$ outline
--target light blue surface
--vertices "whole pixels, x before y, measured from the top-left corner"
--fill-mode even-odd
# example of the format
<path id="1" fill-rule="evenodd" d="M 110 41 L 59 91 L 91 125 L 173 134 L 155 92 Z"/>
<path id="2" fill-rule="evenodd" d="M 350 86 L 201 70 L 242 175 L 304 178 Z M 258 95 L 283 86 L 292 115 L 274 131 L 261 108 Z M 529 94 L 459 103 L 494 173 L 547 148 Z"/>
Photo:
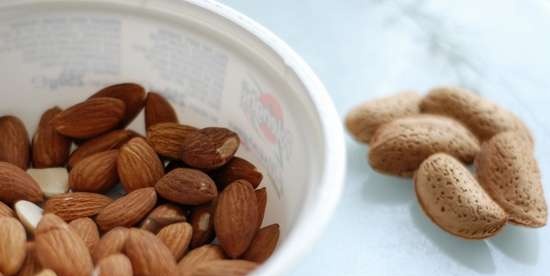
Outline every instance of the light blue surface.
<path id="1" fill-rule="evenodd" d="M 517 113 L 532 128 L 537 140 L 537 154 L 543 174 L 547 199 L 550 195 L 548 172 L 550 168 L 550 146 L 547 138 L 550 133 L 550 27 L 550 1 L 505 0 L 501 1 L 369 0 L 324 1 L 314 0 L 291 1 L 223 0 L 222 2 L 240 11 L 263 24 L 289 43 L 314 69 L 328 88 L 341 115 L 357 102 L 409 88 L 423 92 L 433 86 L 441 84 L 456 84 L 475 89 L 485 96 Z M 448 235 L 429 222 L 419 209 L 409 180 L 403 180 L 376 174 L 369 168 L 365 159 L 366 148 L 348 139 L 349 163 L 347 186 L 341 204 L 321 241 L 294 271 L 292 275 L 538 275 L 550 275 L 550 227 L 536 230 L 509 227 L 497 237 L 488 241 L 464 241 Z"/>

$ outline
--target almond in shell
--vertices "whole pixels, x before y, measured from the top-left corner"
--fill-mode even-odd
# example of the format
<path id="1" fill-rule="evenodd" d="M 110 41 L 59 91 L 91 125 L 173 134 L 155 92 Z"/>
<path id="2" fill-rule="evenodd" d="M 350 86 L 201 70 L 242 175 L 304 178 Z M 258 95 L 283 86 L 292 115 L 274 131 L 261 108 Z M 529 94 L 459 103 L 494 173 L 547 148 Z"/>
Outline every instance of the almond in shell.
<path id="1" fill-rule="evenodd" d="M 94 154 L 82 160 L 70 171 L 69 180 L 69 185 L 72 191 L 86 192 L 105 193 L 118 183 L 117 161 L 119 154 L 119 150 L 111 150 Z"/>
<path id="2" fill-rule="evenodd" d="M 109 131 L 116 127 L 124 117 L 126 108 L 124 102 L 118 99 L 102 97 L 100 98 L 93 98 L 75 105 L 56 115 L 50 122 L 58 132 L 65 136 L 80 139 L 85 139 L 94 137 Z"/>
<path id="3" fill-rule="evenodd" d="M 224 165 L 231 160 L 238 149 L 240 144 L 239 136 L 234 132 L 225 128 L 211 127 L 201 129 L 190 134 L 183 143 L 183 150 L 182 160 L 191 167 L 209 170 L 218 168 Z"/>
<path id="4" fill-rule="evenodd" d="M 183 168 L 178 168 L 170 172 L 163 177 L 156 183 L 155 188 L 161 197 L 177 203 L 188 205 L 198 205 L 210 202 L 219 195 L 218 194 L 216 186 L 213 180 L 206 174 L 199 170 Z"/>
<path id="5" fill-rule="evenodd" d="M 543 227 L 547 222 L 548 212 L 541 181 L 540 169 L 532 151 L 532 146 L 524 137 L 522 133 L 512 132 L 504 132 L 495 136 L 483 145 L 481 152 L 476 159 L 477 177 L 481 185 L 500 206 L 507 212 L 512 223 L 530 227 Z"/>
<path id="6" fill-rule="evenodd" d="M 170 103 L 162 96 L 158 93 L 154 92 L 148 92 L 147 96 L 145 108 L 145 125 L 147 130 L 155 124 L 168 122 L 179 123 L 178 118 L 176 113 Z"/>
<path id="7" fill-rule="evenodd" d="M 58 133 L 50 122 L 57 114 L 63 112 L 58 106 L 45 111 L 40 120 L 37 130 L 34 135 L 32 141 L 32 156 L 33 166 L 37 168 L 62 167 L 66 164 L 69 156 L 71 144 L 72 143 L 70 139 Z"/>
<path id="8" fill-rule="evenodd" d="M 19 167 L 24 170 L 28 168 L 30 156 L 30 149 L 29 136 L 23 122 L 18 118 L 14 116 L 2 116 L 0 119 L 0 161 L 7 162 Z"/>
<path id="9" fill-rule="evenodd" d="M 487 194 L 464 165 L 450 155 L 440 153 L 432 156 L 423 162 L 414 177 L 415 189 L 418 200 L 423 210 L 432 221 L 446 231 L 454 235 L 467 239 L 484 239 L 495 235 L 507 223 L 507 216 L 503 209 Z"/>
<path id="10" fill-rule="evenodd" d="M 258 213 L 258 209 L 256 201 L 256 197 L 252 188 L 251 184 L 243 180 L 238 180 L 229 185 L 219 196 L 214 217 L 214 224 L 216 234 L 221 246 L 229 257 L 236 258 L 242 255 L 246 251 L 254 237 L 257 227 Z"/>
<path id="11" fill-rule="evenodd" d="M 467 129 L 463 125 L 452 119 L 440 116 L 430 115 L 419 115 L 395 120 L 379 128 L 373 137 L 371 141 L 368 157 L 370 165 L 376 170 L 383 173 L 402 176 L 410 176 L 426 158 L 433 154 L 441 152 L 449 154 L 457 158 L 462 162 L 467 163 L 472 163 L 475 156 L 479 151 L 480 147 L 477 138 Z"/>
<path id="12" fill-rule="evenodd" d="M 107 231 L 118 226 L 130 227 L 136 224 L 146 217 L 149 212 L 155 207 L 157 200 L 157 196 L 154 188 L 141 188 L 143 189 L 138 189 L 116 200 L 101 210 L 96 217 L 95 220 L 101 231 Z"/>
<path id="13" fill-rule="evenodd" d="M 124 116 L 121 122 L 120 121 L 120 126 L 123 127 L 131 123 L 131 122 L 139 113 L 143 108 L 145 104 L 145 95 L 146 97 L 145 89 L 141 86 L 137 84 L 133 83 L 122 83 L 109 86 L 102 89 L 90 97 L 90 99 L 94 98 L 105 97 L 115 98 L 120 100 L 124 102 L 126 107 Z"/>
<path id="14" fill-rule="evenodd" d="M 22 224 L 16 219 L 12 217 L 0 217 L 0 272 L 7 276 L 15 275 L 22 266 L 25 259 L 26 249 L 26 233 Z"/>
<path id="15" fill-rule="evenodd" d="M 419 114 L 420 110 L 419 105 L 422 98 L 417 92 L 405 91 L 389 97 L 380 98 L 363 103 L 357 106 L 350 111 L 346 117 L 345 124 L 348 131 L 357 141 L 368 144 L 371 140 L 374 134 L 379 127 L 396 119 Z"/>
<path id="16" fill-rule="evenodd" d="M 155 235 L 147 231 L 138 229 L 130 229 L 128 238 L 125 245 L 125 253 L 131 261 L 134 275 L 141 276 L 159 276 L 157 275 L 173 276 L 177 275 L 176 263 L 170 251 Z"/>
<path id="17" fill-rule="evenodd" d="M 164 168 L 157 154 L 143 138 L 136 137 L 132 139 L 125 145 L 121 148 L 117 162 L 117 169 L 121 183 L 126 191 L 129 192 L 141 188 L 150 187 L 154 186 L 157 182 L 164 174 Z"/>
<path id="18" fill-rule="evenodd" d="M 8 204 L 12 204 L 19 200 L 25 200 L 33 202 L 43 202 L 43 194 L 39 186 L 33 178 L 20 168 L 10 163 L 2 162 L 0 160 L 0 200 Z"/>
<path id="19" fill-rule="evenodd" d="M 83 192 L 74 192 L 72 193 L 67 193 L 52 197 L 46 201 L 43 207 L 45 213 L 51 213 L 55 214 L 66 221 L 71 221 L 78 218 L 94 216 L 100 212 L 104 208 L 112 202 L 112 199 L 106 196 L 100 194 Z"/>

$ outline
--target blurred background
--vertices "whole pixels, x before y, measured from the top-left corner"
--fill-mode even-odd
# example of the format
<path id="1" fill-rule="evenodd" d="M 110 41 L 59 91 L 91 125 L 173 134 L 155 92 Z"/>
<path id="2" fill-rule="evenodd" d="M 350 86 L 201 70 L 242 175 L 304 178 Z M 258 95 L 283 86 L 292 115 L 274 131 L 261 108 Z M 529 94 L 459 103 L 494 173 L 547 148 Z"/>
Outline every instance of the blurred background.
<path id="1" fill-rule="evenodd" d="M 532 128 L 537 140 L 537 154 L 543 174 L 543 183 L 550 183 L 548 178 L 550 149 L 548 140 L 550 129 L 550 0 L 474 0 L 452 1 L 430 0 L 289 0 L 267 1 L 243 0 L 220 0 L 264 25 L 283 39 L 302 56 L 317 73 L 328 89 L 342 117 L 354 105 L 362 101 L 408 89 L 424 92 L 435 85 L 459 85 L 469 88 L 517 113 Z M 444 233 L 426 219 L 417 205 L 410 181 L 377 175 L 369 168 L 365 159 L 366 148 L 348 139 L 348 175 L 347 186 L 339 207 L 323 238 L 291 275 L 519 275 L 548 275 L 550 268 L 550 229 L 531 230 L 509 227 L 500 235 L 488 241 L 474 242 L 461 240 Z M 550 199 L 550 186 L 546 184 L 546 196 Z"/>

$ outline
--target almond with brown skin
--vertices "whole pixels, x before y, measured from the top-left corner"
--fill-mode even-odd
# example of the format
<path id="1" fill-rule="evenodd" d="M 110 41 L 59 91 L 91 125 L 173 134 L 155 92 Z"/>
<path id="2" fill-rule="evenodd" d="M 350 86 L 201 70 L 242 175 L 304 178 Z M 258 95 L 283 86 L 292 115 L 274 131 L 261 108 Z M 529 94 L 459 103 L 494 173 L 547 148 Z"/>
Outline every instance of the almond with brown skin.
<path id="1" fill-rule="evenodd" d="M 265 187 L 255 191 L 256 198 L 258 209 L 258 218 L 259 216 L 257 228 L 260 228 L 263 222 L 266 208 L 267 204 L 267 192 Z"/>
<path id="2" fill-rule="evenodd" d="M 29 136 L 23 122 L 18 118 L 14 116 L 4 116 L 0 118 L 0 161 L 7 162 L 19 167 L 24 170 L 28 169 L 30 154 L 30 149 Z"/>
<path id="3" fill-rule="evenodd" d="M 171 224 L 161 229 L 157 236 L 160 241 L 164 243 L 171 252 L 174 257 L 176 261 L 180 260 L 188 250 L 192 235 L 193 231 L 191 224 L 184 222 L 177 223 Z"/>
<path id="4" fill-rule="evenodd" d="M 37 255 L 40 262 L 43 267 L 53 270 L 58 276 L 89 276 L 93 268 L 92 260 L 87 247 L 82 239 L 74 232 L 70 228 L 62 219 L 53 214 L 46 214 L 38 225 L 35 238 L 36 250 Z"/>
<path id="5" fill-rule="evenodd" d="M 262 228 L 257 231 L 253 240 L 249 248 L 242 257 L 243 259 L 251 261 L 258 263 L 262 263 L 266 261 L 272 254 L 276 247 L 279 239 L 279 224 L 273 224 Z"/>
<path id="6" fill-rule="evenodd" d="M 132 264 L 134 275 L 139 276 L 159 276 L 157 275 L 173 276 L 177 275 L 176 264 L 170 251 L 157 237 L 148 231 L 137 229 L 130 229 L 128 238 L 125 247 L 125 252 Z"/>
<path id="7" fill-rule="evenodd" d="M 69 225 L 72 230 L 79 235 L 84 242 L 88 248 L 90 252 L 94 252 L 92 251 L 100 239 L 98 228 L 94 221 L 90 218 L 80 218 L 70 222 Z"/>
<path id="8" fill-rule="evenodd" d="M 43 269 L 40 263 L 36 254 L 36 247 L 34 242 L 27 242 L 26 245 L 26 251 L 25 260 L 22 266 L 17 275 L 20 276 L 34 276 L 40 272 Z"/>
<path id="9" fill-rule="evenodd" d="M 115 128 L 120 123 L 124 116 L 126 108 L 124 102 L 118 99 L 102 97 L 87 100 L 71 107 L 56 115 L 50 122 L 58 132 L 66 136 L 79 139 L 85 139 L 97 136 Z"/>
<path id="10" fill-rule="evenodd" d="M 100 152 L 87 157 L 81 161 L 70 171 L 69 180 L 69 185 L 72 191 L 86 192 L 105 193 L 118 183 L 117 161 L 119 154 L 119 150 L 109 150 L 111 151 Z"/>
<path id="11" fill-rule="evenodd" d="M 0 162 L 0 200 L 8 204 L 12 204 L 19 200 L 25 200 L 33 202 L 43 202 L 43 194 L 39 186 L 31 176 L 18 167 L 10 163 Z"/>
<path id="12" fill-rule="evenodd" d="M 120 180 L 125 190 L 129 192 L 141 188 L 150 187 L 154 186 L 157 182 L 164 174 L 164 167 L 155 151 L 154 151 L 144 139 L 137 137 L 132 139 L 125 145 L 121 148 L 117 163 L 117 168 Z"/>
<path id="13" fill-rule="evenodd" d="M 190 220 L 193 230 L 193 232 L 190 247 L 195 248 L 211 242 L 215 237 L 213 217 L 213 212 L 214 208 L 213 204 L 208 204 L 206 205 L 198 206 L 193 209 Z"/>
<path id="14" fill-rule="evenodd" d="M 171 105 L 164 97 L 157 93 L 153 92 L 148 92 L 147 96 L 145 108 L 145 125 L 147 130 L 152 126 L 159 123 L 169 122 L 178 123 L 178 118 L 176 113 Z"/>
<path id="15" fill-rule="evenodd" d="M 69 159 L 68 166 L 70 168 L 74 167 L 77 163 L 87 157 L 100 152 L 121 148 L 120 147 L 132 138 L 138 134 L 130 130 L 116 130 L 87 141 L 77 148 L 71 155 Z"/>
<path id="16" fill-rule="evenodd" d="M 481 141 L 485 141 L 491 138 L 496 134 L 507 131 L 518 131 L 524 133 L 526 138 L 532 141 L 533 139 L 528 129 L 514 114 L 495 104 L 465 89 L 454 87 L 438 87 L 433 89 L 425 96 L 420 105 L 421 111 L 425 113 L 438 114 L 451 117 L 459 121 L 469 128 Z"/>
<path id="17" fill-rule="evenodd" d="M 121 127 L 124 127 L 132 122 L 132 121 L 140 112 L 143 108 L 145 104 L 145 95 L 146 97 L 145 89 L 141 86 L 137 84 L 133 83 L 122 83 L 109 86 L 102 89 L 90 97 L 90 99 L 94 98 L 105 97 L 115 98 L 120 100 L 124 102 L 126 108 L 124 116 L 120 124 Z"/>
<path id="18" fill-rule="evenodd" d="M 177 266 L 178 271 L 180 276 L 191 276 L 195 268 L 200 264 L 216 260 L 221 260 L 226 259 L 222 249 L 217 245 L 207 244 L 192 250 L 181 259 Z"/>
<path id="19" fill-rule="evenodd" d="M 94 193 L 78 192 L 71 193 L 68 193 L 52 197 L 46 201 L 43 207 L 44 209 L 44 213 L 51 213 L 55 214 L 66 221 L 71 221 L 78 218 L 94 216 L 100 212 L 104 208 L 112 202 L 112 199 L 103 195 Z"/>
<path id="20" fill-rule="evenodd" d="M 68 138 L 58 133 L 50 122 L 57 114 L 63 111 L 58 107 L 54 107 L 47 110 L 41 117 L 37 130 L 34 135 L 32 141 L 32 159 L 34 168 L 39 168 L 62 167 L 66 165 L 69 155 L 72 141 Z"/>
<path id="21" fill-rule="evenodd" d="M 57 276 L 57 275 L 53 270 L 49 269 L 45 269 L 41 271 L 35 275 L 33 276 Z"/>
<path id="22" fill-rule="evenodd" d="M 101 231 L 107 231 L 118 226 L 130 227 L 136 224 L 148 215 L 147 214 L 155 207 L 157 200 L 157 196 L 155 190 L 152 188 L 141 188 L 133 191 L 108 205 L 99 212 L 95 220 Z"/>
<path id="23" fill-rule="evenodd" d="M 2 202 L 0 200 L 0 217 L 5 217 L 3 216 L 10 217 L 15 217 L 15 212 L 8 206 Z"/>
<path id="24" fill-rule="evenodd" d="M 262 180 L 263 176 L 254 165 L 246 160 L 239 157 L 235 157 L 222 167 L 213 173 L 213 177 L 220 190 L 223 190 L 224 187 L 237 180 L 242 179 L 246 180 L 251 183 L 254 188 L 258 187 Z"/>
<path id="25" fill-rule="evenodd" d="M 155 151 L 161 156 L 176 160 L 181 158 L 183 151 L 182 145 L 187 137 L 194 132 L 198 130 L 194 127 L 171 122 L 166 123 L 159 123 L 150 127 L 147 132 L 147 139 Z"/>
<path id="26" fill-rule="evenodd" d="M 183 143 L 183 151 L 182 160 L 187 164 L 195 168 L 202 169 L 215 169 L 224 165 L 231 160 L 238 149 L 240 144 L 240 140 L 237 134 L 229 129 L 216 127 L 211 127 L 207 128 L 204 128 L 190 134 Z"/>
<path id="27" fill-rule="evenodd" d="M 103 236 L 97 244 L 92 252 L 94 263 L 98 264 L 99 261 L 109 256 L 122 252 L 126 243 L 127 237 L 128 239 L 129 230 L 128 228 L 120 227 L 116 227 L 104 234 Z"/>
<path id="28" fill-rule="evenodd" d="M 431 115 L 419 115 L 395 120 L 379 128 L 371 140 L 368 159 L 371 166 L 377 171 L 388 174 L 402 176 L 411 176 L 421 163 L 432 154 L 441 152 L 449 154 L 457 158 L 464 163 L 472 163 L 475 156 L 479 151 L 480 147 L 477 138 L 467 129 L 461 124 L 453 119 L 441 116 Z"/>
<path id="29" fill-rule="evenodd" d="M 187 220 L 185 213 L 181 208 L 174 204 L 169 203 L 160 205 L 153 210 L 142 223 L 141 229 L 149 231 L 156 234 L 161 229 L 166 226 L 174 223 L 183 222 Z"/>
<path id="30" fill-rule="evenodd" d="M 508 213 L 510 222 L 529 227 L 537 228 L 546 225 L 548 214 L 541 178 L 540 169 L 532 151 L 532 144 L 524 139 L 524 135 L 516 132 L 505 132 L 496 135 L 483 145 L 481 152 L 476 158 L 477 176 L 480 183 L 493 199 Z"/>
<path id="31" fill-rule="evenodd" d="M 257 227 L 258 213 L 258 209 L 254 192 L 250 183 L 243 180 L 239 180 L 228 185 L 224 191 L 219 196 L 214 217 L 214 223 L 216 234 L 221 246 L 229 257 L 236 258 L 242 255 L 249 246 L 255 234 Z"/>
<path id="32" fill-rule="evenodd" d="M 406 91 L 387 97 L 380 98 L 363 103 L 351 110 L 346 117 L 345 124 L 347 129 L 352 136 L 357 141 L 368 144 L 379 127 L 396 119 L 419 114 L 420 112 L 419 104 L 422 99 L 421 95 L 415 92 Z"/>
<path id="33" fill-rule="evenodd" d="M 206 262 L 201 264 L 196 267 L 192 274 L 194 276 L 244 276 L 248 275 L 259 266 L 255 263 L 250 261 L 240 260 L 218 260 L 214 261 Z"/>
<path id="34" fill-rule="evenodd" d="M 210 202 L 219 195 L 218 194 L 216 186 L 213 180 L 206 174 L 201 171 L 193 169 L 179 168 L 170 172 L 160 179 L 155 186 L 155 188 L 159 195 L 164 198 L 174 202 L 186 205 L 198 205 Z"/>
<path id="35" fill-rule="evenodd" d="M 132 265 L 129 259 L 125 255 L 121 254 L 115 254 L 101 260 L 98 264 L 94 271 L 94 276 L 132 276 L 133 274 Z"/>
<path id="36" fill-rule="evenodd" d="M 14 275 L 21 267 L 25 259 L 26 249 L 26 233 L 22 224 L 16 219 L 12 217 L 0 217 L 0 272 L 7 276 Z"/>
<path id="37" fill-rule="evenodd" d="M 467 239 L 484 239 L 495 235 L 507 223 L 507 216 L 503 209 L 487 194 L 464 165 L 450 155 L 439 153 L 430 157 L 423 162 L 414 177 L 415 189 L 418 200 L 423 210 L 432 221 L 446 231 L 454 235 Z"/>

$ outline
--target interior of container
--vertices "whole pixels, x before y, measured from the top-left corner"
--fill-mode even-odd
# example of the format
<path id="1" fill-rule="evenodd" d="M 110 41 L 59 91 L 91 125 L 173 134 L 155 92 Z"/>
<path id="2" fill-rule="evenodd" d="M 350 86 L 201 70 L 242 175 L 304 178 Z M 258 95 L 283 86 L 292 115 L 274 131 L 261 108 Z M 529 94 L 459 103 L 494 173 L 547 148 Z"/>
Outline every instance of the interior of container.
<path id="1" fill-rule="evenodd" d="M 253 36 L 237 26 L 214 14 L 181 1 L 175 9 L 170 11 L 158 9 L 145 3 L 141 7 L 106 2 L 28 1 L 24 4 L 0 6 L 0 81 L 1 85 L 0 115 L 11 114 L 18 116 L 24 121 L 30 133 L 33 133 L 42 112 L 55 105 L 65 108 L 84 99 L 106 85 L 123 82 L 136 82 L 165 96 L 177 110 L 181 122 L 199 127 L 225 126 L 239 133 L 242 143 L 237 155 L 246 158 L 258 166 L 265 176 L 262 185 L 268 189 L 268 205 L 264 224 L 279 223 L 281 227 L 281 245 L 296 222 L 320 179 L 324 151 L 319 120 L 302 84 L 281 58 Z M 128 127 L 144 133 L 143 113 Z"/>

